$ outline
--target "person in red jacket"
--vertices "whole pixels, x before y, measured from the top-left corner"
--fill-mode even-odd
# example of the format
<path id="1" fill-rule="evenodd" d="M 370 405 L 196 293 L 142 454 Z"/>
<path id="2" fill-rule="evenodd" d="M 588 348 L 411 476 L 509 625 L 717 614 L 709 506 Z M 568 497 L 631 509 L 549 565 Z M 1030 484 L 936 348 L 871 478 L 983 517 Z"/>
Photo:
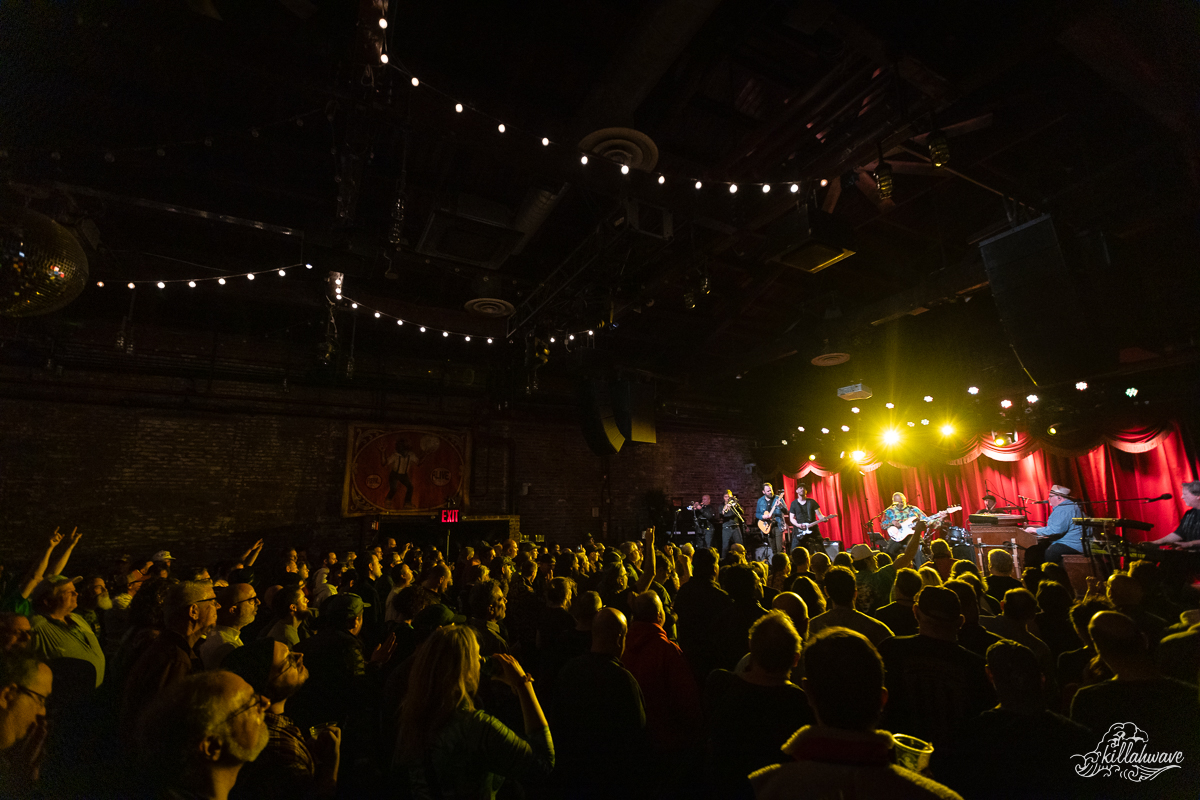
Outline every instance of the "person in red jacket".
<path id="1" fill-rule="evenodd" d="M 692 672 L 680 648 L 669 639 L 663 627 L 665 615 L 661 600 L 655 592 L 647 591 L 634 596 L 632 603 L 633 620 L 630 624 L 622 660 L 624 665 L 637 680 L 644 696 L 647 726 L 653 746 L 664 755 L 675 754 L 697 742 L 702 731 L 700 693 Z"/>

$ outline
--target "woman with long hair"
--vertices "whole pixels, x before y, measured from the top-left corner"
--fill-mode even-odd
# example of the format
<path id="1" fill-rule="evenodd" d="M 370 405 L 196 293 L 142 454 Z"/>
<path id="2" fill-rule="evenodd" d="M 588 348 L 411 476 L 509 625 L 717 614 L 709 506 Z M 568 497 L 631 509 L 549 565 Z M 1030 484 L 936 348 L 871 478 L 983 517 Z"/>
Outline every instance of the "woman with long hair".
<path id="1" fill-rule="evenodd" d="M 502 654 L 493 655 L 485 667 L 494 677 L 510 686 L 520 699 L 526 737 L 522 738 L 493 716 L 474 707 L 481 677 L 481 657 L 474 630 L 464 625 L 452 625 L 435 630 L 417 652 L 400 714 L 400 729 L 392 765 L 399 779 L 407 782 L 414 800 L 492 800 L 506 778 L 521 779 L 548 775 L 554 767 L 554 752 L 549 728 L 534 691 L 531 679 L 513 657 Z"/>

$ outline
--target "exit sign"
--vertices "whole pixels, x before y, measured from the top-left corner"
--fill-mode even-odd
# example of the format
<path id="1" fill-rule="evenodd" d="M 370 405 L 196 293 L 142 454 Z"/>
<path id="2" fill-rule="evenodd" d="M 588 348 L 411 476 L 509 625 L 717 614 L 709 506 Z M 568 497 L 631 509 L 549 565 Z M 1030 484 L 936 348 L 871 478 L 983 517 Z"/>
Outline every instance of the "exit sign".
<path id="1" fill-rule="evenodd" d="M 456 509 L 449 509 L 441 511 L 441 521 L 444 523 L 455 523 L 459 521 L 459 511 Z"/>

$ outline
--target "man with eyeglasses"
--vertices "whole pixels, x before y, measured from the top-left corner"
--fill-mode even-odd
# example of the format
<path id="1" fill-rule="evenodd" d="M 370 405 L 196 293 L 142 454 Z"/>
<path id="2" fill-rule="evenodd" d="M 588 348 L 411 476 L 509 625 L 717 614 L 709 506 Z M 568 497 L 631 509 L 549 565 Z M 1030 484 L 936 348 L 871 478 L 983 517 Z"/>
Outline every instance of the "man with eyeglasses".
<path id="1" fill-rule="evenodd" d="M 30 650 L 32 638 L 32 627 L 28 617 L 14 612 L 0 612 L 0 652 L 26 652 Z"/>
<path id="2" fill-rule="evenodd" d="M 146 711 L 139 728 L 137 752 L 145 775 L 157 798 L 227 800 L 244 765 L 257 759 L 268 743 L 268 730 L 265 719 L 268 702 L 243 679 L 227 671 L 212 671 L 184 677 L 163 691 Z"/>
<path id="3" fill-rule="evenodd" d="M 236 583 L 216 590 L 216 596 L 220 605 L 215 626 L 196 650 L 207 670 L 219 669 L 223 660 L 231 651 L 244 645 L 240 637 L 242 629 L 254 621 L 260 604 L 254 587 L 247 583 Z"/>
<path id="4" fill-rule="evenodd" d="M 332 798 L 336 796 L 340 754 L 341 730 L 335 724 L 304 732 L 286 715 L 286 703 L 308 680 L 309 674 L 302 654 L 290 651 L 283 643 L 270 640 L 257 640 L 228 654 L 223 667 L 240 676 L 271 703 L 266 713 L 269 740 L 267 747 L 255 762 L 243 768 L 231 797 L 260 799 L 285 798 Z"/>
<path id="5" fill-rule="evenodd" d="M 195 672 L 201 671 L 203 666 L 194 649 L 199 641 L 215 627 L 220 606 L 210 581 L 180 581 L 169 586 L 163 605 L 165 629 L 138 659 L 130 670 L 123 688 L 120 718 L 124 732 L 131 733 L 141 711 L 166 687 Z"/>
<path id="6" fill-rule="evenodd" d="M 105 656 L 97 638 L 92 629 L 82 617 L 75 613 L 79 597 L 73 579 L 56 574 L 45 577 L 34 590 L 32 597 L 37 612 L 31 620 L 32 628 L 32 648 L 34 653 L 47 661 L 58 658 L 78 659 L 90 663 L 95 669 L 95 684 L 97 688 L 103 683 L 105 672 Z"/>
<path id="7" fill-rule="evenodd" d="M 45 719 L 46 702 L 52 691 L 52 670 L 27 653 L 0 653 L 0 797 L 23 796 L 36 781 L 46 733 Z"/>

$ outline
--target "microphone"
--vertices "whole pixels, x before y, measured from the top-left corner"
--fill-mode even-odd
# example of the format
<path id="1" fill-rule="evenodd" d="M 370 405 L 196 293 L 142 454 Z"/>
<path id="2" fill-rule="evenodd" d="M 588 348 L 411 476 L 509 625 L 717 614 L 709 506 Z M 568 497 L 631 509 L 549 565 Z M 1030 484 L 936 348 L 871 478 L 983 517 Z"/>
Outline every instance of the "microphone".
<path id="1" fill-rule="evenodd" d="M 1165 493 L 1159 497 L 1148 499 L 1143 502 L 1155 502 L 1163 500 L 1168 500 L 1173 499 L 1173 495 L 1169 493 Z"/>
<path id="2" fill-rule="evenodd" d="M 1038 500 L 1036 501 L 1031 501 L 1032 504 L 1041 505 L 1048 505 L 1050 501 L 1046 500 Z M 1027 499 L 1028 501 L 1028 498 L 1024 498 Z"/>

